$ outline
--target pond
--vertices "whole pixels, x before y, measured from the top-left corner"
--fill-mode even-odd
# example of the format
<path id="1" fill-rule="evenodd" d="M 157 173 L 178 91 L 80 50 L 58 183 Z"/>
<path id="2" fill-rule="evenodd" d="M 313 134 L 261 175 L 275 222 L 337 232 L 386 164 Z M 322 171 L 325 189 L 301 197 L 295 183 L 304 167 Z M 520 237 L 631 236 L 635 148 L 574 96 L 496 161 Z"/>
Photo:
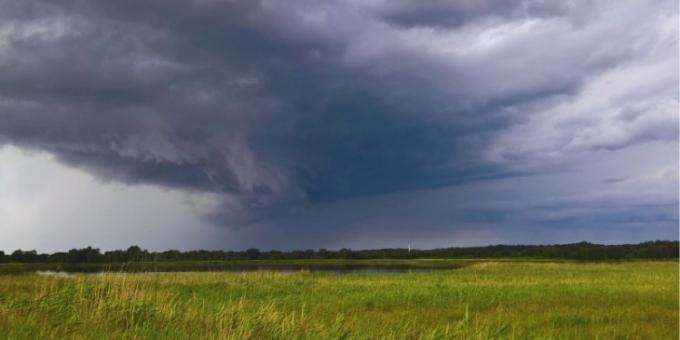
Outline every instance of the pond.
<path id="1" fill-rule="evenodd" d="M 287 272 L 291 273 L 296 272 L 328 273 L 343 274 L 380 274 L 403 273 L 418 273 L 457 269 L 460 267 L 448 266 L 413 266 L 403 265 L 399 266 L 357 265 L 259 265 L 231 265 L 229 266 L 206 266 L 190 267 L 180 266 L 176 267 L 162 266 L 157 268 L 152 266 L 141 268 L 123 268 L 85 267 L 73 266 L 63 267 L 53 270 L 36 270 L 35 273 L 47 276 L 67 276 L 78 273 L 93 274 L 99 274 L 108 272 L 115 273 L 125 272 L 130 273 L 160 273 L 183 272 Z"/>

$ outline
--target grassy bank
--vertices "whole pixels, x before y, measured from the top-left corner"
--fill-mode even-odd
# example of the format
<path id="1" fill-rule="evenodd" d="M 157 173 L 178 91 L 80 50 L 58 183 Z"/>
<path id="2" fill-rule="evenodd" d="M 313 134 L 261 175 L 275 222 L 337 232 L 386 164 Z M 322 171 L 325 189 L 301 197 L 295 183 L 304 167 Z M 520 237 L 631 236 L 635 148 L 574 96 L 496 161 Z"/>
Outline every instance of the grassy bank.
<path id="1" fill-rule="evenodd" d="M 678 339 L 678 262 L 562 263 L 513 262 L 476 262 L 457 270 L 383 275 L 338 275 L 330 273 L 285 273 L 263 272 L 239 273 L 182 273 L 77 275 L 70 277 L 42 276 L 34 274 L 0 275 L 0 334 L 9 338 L 61 339 L 66 338 L 174 338 L 178 339 L 229 338 L 309 338 L 373 338 L 378 339 L 401 338 L 502 338 L 609 339 Z"/>

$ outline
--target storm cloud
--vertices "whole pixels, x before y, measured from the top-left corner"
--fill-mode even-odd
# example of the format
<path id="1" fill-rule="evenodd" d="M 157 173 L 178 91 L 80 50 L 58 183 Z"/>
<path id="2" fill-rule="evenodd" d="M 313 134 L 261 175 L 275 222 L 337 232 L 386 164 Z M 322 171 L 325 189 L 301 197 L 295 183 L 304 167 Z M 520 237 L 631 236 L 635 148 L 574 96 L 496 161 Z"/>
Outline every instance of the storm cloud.
<path id="1" fill-rule="evenodd" d="M 217 225 L 234 226 L 318 214 L 318 206 L 393 195 L 448 190 L 451 196 L 422 200 L 456 204 L 467 198 L 477 203 L 450 214 L 422 216 L 422 220 L 439 218 L 435 224 L 457 223 L 604 224 L 623 221 L 677 223 L 677 178 L 659 177 L 669 188 L 641 207 L 629 191 L 647 174 L 618 173 L 605 169 L 586 171 L 597 157 L 617 159 L 620 151 L 631 155 L 652 144 L 661 152 L 646 173 L 677 171 L 678 114 L 678 4 L 674 1 L 572 1 L 563 3 L 538 1 L 178 1 L 45 1 L 0 1 L 0 143 L 47 152 L 64 164 L 83 170 L 103 181 L 177 189 L 210 197 L 211 207 L 203 212 Z M 551 194 L 521 184 L 506 189 L 511 197 L 533 196 L 507 206 L 497 188 L 492 195 L 484 191 L 488 185 L 524 179 L 528 183 L 561 173 L 597 179 L 597 185 L 581 184 L 610 194 L 604 199 L 551 187 Z M 542 196 L 565 194 L 558 200 L 540 203 Z M 543 213 L 562 209 L 565 214 L 549 216 Z M 322 216 L 337 218 L 338 212 Z"/>

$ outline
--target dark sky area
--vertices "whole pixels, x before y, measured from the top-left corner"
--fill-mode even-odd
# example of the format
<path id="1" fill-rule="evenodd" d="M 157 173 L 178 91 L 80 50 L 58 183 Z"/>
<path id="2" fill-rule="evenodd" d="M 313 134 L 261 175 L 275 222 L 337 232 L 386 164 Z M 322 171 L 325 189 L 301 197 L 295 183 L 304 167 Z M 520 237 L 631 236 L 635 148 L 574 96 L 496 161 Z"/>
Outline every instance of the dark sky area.
<path id="1" fill-rule="evenodd" d="M 53 250 L 90 245 L 107 249 L 137 244 L 153 249 L 334 248 L 404 247 L 409 241 L 419 248 L 503 243 L 636 242 L 654 239 L 678 239 L 678 2 L 673 0 L 595 1 L 470 0 L 452 1 L 382 0 L 315 1 L 196 0 L 24 1 L 0 0 L 0 235 L 0 249 L 29 248 Z"/>

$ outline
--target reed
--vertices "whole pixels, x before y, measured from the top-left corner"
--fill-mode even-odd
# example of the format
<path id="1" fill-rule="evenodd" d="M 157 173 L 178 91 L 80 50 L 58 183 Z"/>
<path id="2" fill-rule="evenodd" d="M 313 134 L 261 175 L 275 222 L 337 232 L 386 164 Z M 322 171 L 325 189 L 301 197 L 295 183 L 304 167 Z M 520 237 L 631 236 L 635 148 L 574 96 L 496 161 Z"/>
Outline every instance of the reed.
<path id="1" fill-rule="evenodd" d="M 678 339 L 678 262 L 557 263 L 514 262 L 478 262 L 457 270 L 393 274 L 340 274 L 305 272 L 284 273 L 270 272 L 226 273 L 218 272 L 184 273 L 136 273 L 78 274 L 66 277 L 32 274 L 0 275 L 0 337 L 11 339 L 310 339 L 593 339 Z"/>

